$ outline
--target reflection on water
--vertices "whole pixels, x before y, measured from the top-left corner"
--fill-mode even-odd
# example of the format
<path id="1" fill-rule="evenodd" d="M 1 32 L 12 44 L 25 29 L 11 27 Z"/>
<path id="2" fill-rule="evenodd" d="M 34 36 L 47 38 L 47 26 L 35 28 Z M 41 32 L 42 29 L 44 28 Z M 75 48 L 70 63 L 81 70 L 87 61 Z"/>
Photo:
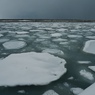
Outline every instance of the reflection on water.
<path id="1" fill-rule="evenodd" d="M 0 87 L 0 95 L 44 95 L 42 94 L 49 90 L 53 90 L 60 95 L 74 95 L 74 91 L 71 90 L 74 88 L 84 89 L 87 87 L 92 84 L 95 80 L 95 72 L 91 71 L 88 67 L 89 66 L 93 66 L 95 61 L 95 55 L 91 54 L 85 53 L 82 51 L 85 42 L 91 39 L 95 39 L 95 23 L 63 23 L 51 22 L 45 23 L 38 22 L 40 23 L 34 22 L 14 22 L 10 23 L 0 23 L 0 57 L 1 59 L 4 58 L 13 53 L 18 53 L 34 51 L 35 52 L 47 52 L 52 54 L 61 58 L 64 58 L 67 62 L 66 66 L 67 70 L 68 70 L 66 74 L 61 77 L 60 79 L 45 86 L 27 86 L 7 87 Z M 93 80 L 90 80 L 90 78 L 86 77 L 83 76 L 84 72 L 82 74 L 79 72 L 84 71 L 85 71 L 91 74 L 92 77 L 93 75 Z M 16 47 L 15 43 L 19 43 Z M 13 40 L 13 44 L 12 42 Z"/>

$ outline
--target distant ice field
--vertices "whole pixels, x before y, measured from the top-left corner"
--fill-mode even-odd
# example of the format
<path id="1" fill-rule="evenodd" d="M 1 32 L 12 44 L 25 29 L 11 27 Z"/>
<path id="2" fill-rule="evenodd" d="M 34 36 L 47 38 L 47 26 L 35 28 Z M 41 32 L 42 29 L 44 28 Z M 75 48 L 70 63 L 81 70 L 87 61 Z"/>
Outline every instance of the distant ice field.
<path id="1" fill-rule="evenodd" d="M 6 22 L 0 22 L 0 95 L 16 95 L 20 94 L 31 95 L 54 95 L 52 94 L 59 95 L 77 95 L 81 93 L 89 86 L 95 82 L 95 23 L 73 22 L 20 22 L 10 22 L 12 23 Z M 61 64 L 60 60 L 66 60 Z M 44 86 L 41 85 L 44 84 Z M 33 55 L 36 54 L 35 56 Z M 38 58 L 41 57 L 40 59 Z M 40 85 L 42 86 L 37 86 Z M 13 87 L 8 87 L 11 86 Z"/>

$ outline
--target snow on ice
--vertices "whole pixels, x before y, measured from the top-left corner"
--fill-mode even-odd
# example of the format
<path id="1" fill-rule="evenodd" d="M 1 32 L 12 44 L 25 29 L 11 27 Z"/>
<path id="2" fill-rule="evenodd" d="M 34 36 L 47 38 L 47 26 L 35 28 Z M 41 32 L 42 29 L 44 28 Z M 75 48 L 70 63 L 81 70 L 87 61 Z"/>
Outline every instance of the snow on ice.
<path id="1" fill-rule="evenodd" d="M 86 42 L 84 47 L 83 50 L 84 52 L 89 53 L 95 54 L 95 40 L 90 40 Z"/>
<path id="2" fill-rule="evenodd" d="M 13 54 L 12 54 L 7 57 L 4 59 L 0 61 L 0 86 L 9 86 L 26 85 L 44 85 L 49 84 L 49 83 L 58 79 L 65 73 L 66 73 L 66 69 L 65 66 L 66 62 L 65 60 L 58 57 L 56 57 L 53 55 L 51 55 L 47 53 L 42 53 L 31 52 L 27 53 Z"/>
<path id="3" fill-rule="evenodd" d="M 3 44 L 4 48 L 7 49 L 19 49 L 24 47 L 25 45 L 26 47 L 26 43 L 23 41 L 12 40 L 4 43 Z"/>
<path id="4" fill-rule="evenodd" d="M 57 93 L 53 90 L 49 90 L 47 91 L 42 95 L 60 95 Z"/>

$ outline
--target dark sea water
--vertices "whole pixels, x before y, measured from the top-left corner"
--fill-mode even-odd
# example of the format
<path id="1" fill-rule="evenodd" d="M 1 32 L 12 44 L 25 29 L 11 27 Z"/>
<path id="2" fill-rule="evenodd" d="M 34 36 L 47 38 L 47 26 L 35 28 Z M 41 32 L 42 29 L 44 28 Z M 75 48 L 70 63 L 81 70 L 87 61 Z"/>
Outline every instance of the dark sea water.
<path id="1" fill-rule="evenodd" d="M 86 88 L 93 83 L 94 83 L 95 79 L 95 72 L 94 72 L 87 67 L 90 66 L 94 66 L 95 64 L 95 55 L 83 52 L 83 48 L 85 44 L 86 41 L 91 40 L 95 40 L 95 23 L 66 23 L 60 22 L 62 23 L 52 22 L 48 23 L 44 22 L 38 22 L 40 23 L 34 22 L 15 22 L 7 23 L 3 22 L 5 23 L 0 23 L 0 58 L 3 59 L 10 55 L 11 54 L 15 53 L 32 52 L 30 51 L 37 52 L 46 52 L 47 49 L 48 51 L 48 52 L 52 50 L 53 53 L 52 54 L 61 58 L 65 59 L 67 63 L 66 66 L 67 70 L 66 74 L 56 81 L 44 86 L 26 86 L 6 87 L 0 87 L 0 95 L 44 95 L 42 94 L 49 90 L 53 90 L 60 95 L 75 95 L 71 90 L 71 88 L 79 88 L 84 89 Z M 19 48 L 11 49 L 7 49 L 4 45 L 5 42 L 9 42 L 10 41 L 22 41 L 26 43 L 26 45 L 18 49 Z M 80 72 L 81 70 L 85 70 L 93 75 L 93 80 L 90 79 L 81 75 Z M 22 90 L 24 90 L 24 93 L 18 92 Z M 83 64 L 79 64 L 81 63 L 79 61 L 83 62 Z M 61 54 L 61 52 L 64 52 L 64 54 Z"/>

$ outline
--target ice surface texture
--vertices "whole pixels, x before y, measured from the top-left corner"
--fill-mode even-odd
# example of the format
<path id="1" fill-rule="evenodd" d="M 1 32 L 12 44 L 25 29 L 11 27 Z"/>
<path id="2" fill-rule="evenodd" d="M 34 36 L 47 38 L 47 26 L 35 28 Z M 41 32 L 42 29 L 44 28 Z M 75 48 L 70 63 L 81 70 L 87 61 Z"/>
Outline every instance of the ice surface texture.
<path id="1" fill-rule="evenodd" d="M 84 47 L 83 50 L 85 52 L 95 54 L 95 40 L 90 40 L 86 42 Z"/>
<path id="2" fill-rule="evenodd" d="M 66 68 L 64 66 L 66 62 L 65 60 L 54 56 L 47 53 L 41 53 L 29 52 L 29 53 L 13 54 L 10 55 L 6 58 L 0 61 L 0 86 L 8 86 L 25 85 L 44 85 L 49 84 L 49 83 L 58 79 L 66 72 Z"/>
<path id="3" fill-rule="evenodd" d="M 19 49 L 24 47 L 25 45 L 26 47 L 26 43 L 23 41 L 11 40 L 12 41 L 5 42 L 3 45 L 5 49 Z"/>

